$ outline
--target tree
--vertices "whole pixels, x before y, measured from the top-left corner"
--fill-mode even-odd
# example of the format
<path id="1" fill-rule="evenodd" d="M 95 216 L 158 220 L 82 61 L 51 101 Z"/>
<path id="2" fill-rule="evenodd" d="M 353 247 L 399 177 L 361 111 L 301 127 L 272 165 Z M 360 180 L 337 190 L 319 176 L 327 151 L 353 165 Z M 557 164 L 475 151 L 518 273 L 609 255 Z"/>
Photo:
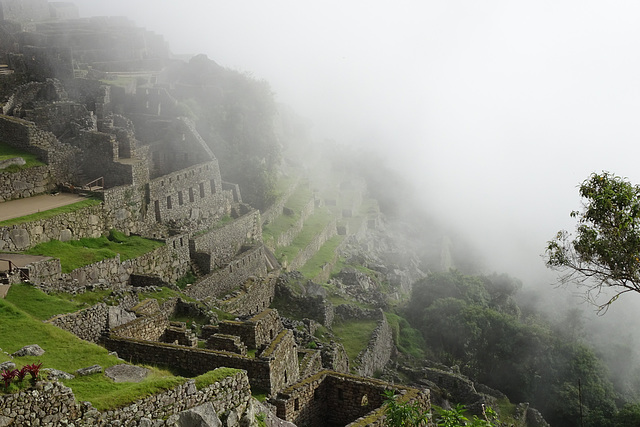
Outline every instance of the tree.
<path id="1" fill-rule="evenodd" d="M 580 185 L 579 192 L 583 200 L 583 210 L 571 212 L 571 216 L 578 219 L 575 237 L 563 230 L 557 233 L 556 238 L 548 242 L 546 250 L 546 266 L 561 272 L 559 279 L 560 284 L 574 283 L 585 292 L 586 299 L 597 306 L 599 312 L 605 312 L 615 300 L 623 294 L 630 292 L 640 292 L 640 187 L 629 183 L 625 179 L 606 172 L 600 174 L 594 173 Z M 604 295 L 606 302 L 601 302 Z"/>

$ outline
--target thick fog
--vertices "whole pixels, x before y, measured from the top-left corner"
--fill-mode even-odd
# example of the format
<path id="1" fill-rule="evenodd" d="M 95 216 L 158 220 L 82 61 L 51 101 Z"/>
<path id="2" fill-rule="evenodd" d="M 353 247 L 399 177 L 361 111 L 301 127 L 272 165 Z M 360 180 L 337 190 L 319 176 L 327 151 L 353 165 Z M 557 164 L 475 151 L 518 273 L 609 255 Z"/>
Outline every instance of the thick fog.
<path id="1" fill-rule="evenodd" d="M 640 3 L 633 1 L 604 2 L 600 1 L 397 1 L 203 1 L 77 0 L 82 15 L 126 15 L 145 28 L 164 35 L 174 53 L 204 53 L 223 66 L 249 72 L 255 77 L 269 81 L 279 101 L 289 104 L 301 115 L 312 119 L 319 142 L 328 137 L 344 144 L 363 144 L 382 150 L 390 163 L 417 184 L 429 209 L 457 226 L 481 250 L 493 269 L 517 275 L 526 283 L 533 274 L 545 271 L 541 257 L 546 242 L 561 228 L 574 229 L 569 212 L 580 207 L 576 186 L 592 172 L 608 170 L 640 184 L 640 169 L 637 165 L 640 152 Z"/>

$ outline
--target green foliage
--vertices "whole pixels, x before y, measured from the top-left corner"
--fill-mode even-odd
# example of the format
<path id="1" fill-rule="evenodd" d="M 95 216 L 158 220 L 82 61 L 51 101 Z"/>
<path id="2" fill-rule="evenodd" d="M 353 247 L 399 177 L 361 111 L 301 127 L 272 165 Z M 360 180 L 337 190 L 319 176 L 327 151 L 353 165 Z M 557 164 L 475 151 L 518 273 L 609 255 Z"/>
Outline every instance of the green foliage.
<path id="1" fill-rule="evenodd" d="M 187 284 L 191 284 L 195 283 L 196 279 L 197 279 L 193 271 L 189 270 L 185 275 L 176 281 L 176 285 L 181 289 L 185 288 Z"/>
<path id="2" fill-rule="evenodd" d="M 259 427 L 266 427 L 266 421 L 265 423 L 266 415 L 266 414 L 262 412 L 255 414 L 255 418 Z"/>
<path id="3" fill-rule="evenodd" d="M 408 354 L 418 359 L 424 359 L 424 352 L 425 342 L 420 332 L 416 329 L 412 328 L 406 319 L 394 313 L 385 313 L 388 322 L 392 330 L 395 344 L 399 351 L 403 353 Z"/>
<path id="4" fill-rule="evenodd" d="M 636 426 L 640 425 L 640 403 L 636 403 L 634 404 L 628 404 L 623 407 L 614 417 L 612 427 L 623 427 Z"/>
<path id="5" fill-rule="evenodd" d="M 400 402 L 397 395 L 396 396 L 392 390 L 385 390 L 383 393 L 384 397 L 385 413 L 385 426 L 394 427 L 427 426 L 430 414 L 426 411 L 423 411 L 418 405 L 405 402 Z"/>
<path id="6" fill-rule="evenodd" d="M 597 306 L 600 311 L 605 310 L 621 295 L 628 292 L 640 292 L 640 187 L 629 183 L 625 179 L 606 172 L 600 174 L 594 173 L 580 185 L 579 192 L 583 200 L 583 210 L 571 212 L 571 216 L 578 220 L 575 238 L 566 231 L 560 231 L 553 240 L 548 242 L 546 250 L 546 262 L 549 267 L 564 273 L 559 277 L 562 284 L 575 283 L 585 291 L 586 298 Z M 612 292 L 605 293 L 607 300 L 603 303 L 596 298 L 602 295 L 605 289 Z"/>
<path id="7" fill-rule="evenodd" d="M 407 316 L 413 327 L 420 331 L 428 345 L 425 349 L 430 357 L 448 365 L 458 365 L 464 374 L 505 393 L 511 401 L 528 402 L 539 410 L 552 425 L 576 425 L 580 408 L 577 383 L 581 382 L 583 412 L 590 414 L 588 425 L 606 426 L 616 410 L 616 394 L 601 361 L 589 347 L 567 334 L 559 334 L 548 324 L 534 317 L 523 319 L 512 298 L 520 284 L 503 276 L 466 276 L 453 271 L 446 273 L 434 274 L 414 285 L 412 297 L 407 307 Z"/>
<path id="8" fill-rule="evenodd" d="M 479 427 L 495 427 L 499 425 L 497 414 L 490 407 L 488 408 L 483 407 L 483 417 L 480 418 L 474 414 L 471 419 L 467 418 L 464 414 L 466 410 L 462 404 L 457 404 L 455 408 L 447 410 L 437 407 L 434 408 L 438 414 L 436 418 L 436 425 L 439 427 L 460 427 L 464 426 Z"/>

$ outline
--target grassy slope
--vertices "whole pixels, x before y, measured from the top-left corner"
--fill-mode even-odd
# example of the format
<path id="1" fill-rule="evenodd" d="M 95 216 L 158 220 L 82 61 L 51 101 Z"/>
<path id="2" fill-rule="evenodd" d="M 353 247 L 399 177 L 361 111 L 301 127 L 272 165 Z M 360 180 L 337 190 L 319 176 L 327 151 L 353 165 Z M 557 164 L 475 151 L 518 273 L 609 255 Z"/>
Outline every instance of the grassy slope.
<path id="1" fill-rule="evenodd" d="M 12 286 L 5 300 L 0 300 L 0 341 L 3 351 L 10 354 L 28 344 L 38 344 L 46 351 L 42 357 L 17 357 L 13 359 L 19 369 L 26 364 L 42 362 L 43 368 L 53 368 L 72 373 L 77 369 L 97 364 L 105 368 L 124 362 L 113 356 L 109 356 L 107 350 L 97 345 L 81 340 L 72 334 L 41 321 L 56 314 L 75 311 L 86 304 L 82 301 L 91 299 L 86 297 L 74 302 L 56 296 L 48 295 L 29 285 L 21 284 Z M 151 395 L 183 383 L 187 379 L 176 376 L 165 370 L 149 367 L 152 373 L 142 383 L 115 383 L 103 375 L 95 375 L 63 381 L 67 386 L 71 387 L 78 401 L 89 401 L 98 409 L 103 410 L 125 405 L 143 397 Z M 225 376 L 235 374 L 238 370 L 227 368 L 221 368 L 196 377 L 196 386 L 200 388 L 217 381 Z M 0 362 L 11 359 L 5 354 L 0 352 Z M 16 391 L 18 387 L 14 383 L 8 391 Z"/>
<path id="2" fill-rule="evenodd" d="M 365 349 L 373 332 L 377 325 L 377 321 L 368 319 L 360 320 L 354 320 L 356 319 L 345 322 L 337 322 L 332 325 L 332 330 L 339 338 L 345 349 L 350 360 L 353 362 L 361 351 Z"/>

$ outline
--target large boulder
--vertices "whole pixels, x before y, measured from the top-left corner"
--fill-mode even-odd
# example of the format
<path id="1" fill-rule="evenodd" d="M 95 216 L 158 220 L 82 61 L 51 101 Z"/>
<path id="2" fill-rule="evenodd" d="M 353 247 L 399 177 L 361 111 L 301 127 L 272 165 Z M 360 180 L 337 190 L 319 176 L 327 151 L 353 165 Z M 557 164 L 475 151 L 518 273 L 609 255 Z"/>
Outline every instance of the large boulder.
<path id="1" fill-rule="evenodd" d="M 178 418 L 174 425 L 177 427 L 221 427 L 222 423 L 217 415 L 211 402 L 206 403 L 201 405 L 179 413 Z"/>
<path id="2" fill-rule="evenodd" d="M 150 370 L 139 366 L 123 364 L 119 364 L 110 367 L 105 370 L 105 375 L 110 378 L 115 382 L 140 382 L 146 378 L 150 372 Z"/>

